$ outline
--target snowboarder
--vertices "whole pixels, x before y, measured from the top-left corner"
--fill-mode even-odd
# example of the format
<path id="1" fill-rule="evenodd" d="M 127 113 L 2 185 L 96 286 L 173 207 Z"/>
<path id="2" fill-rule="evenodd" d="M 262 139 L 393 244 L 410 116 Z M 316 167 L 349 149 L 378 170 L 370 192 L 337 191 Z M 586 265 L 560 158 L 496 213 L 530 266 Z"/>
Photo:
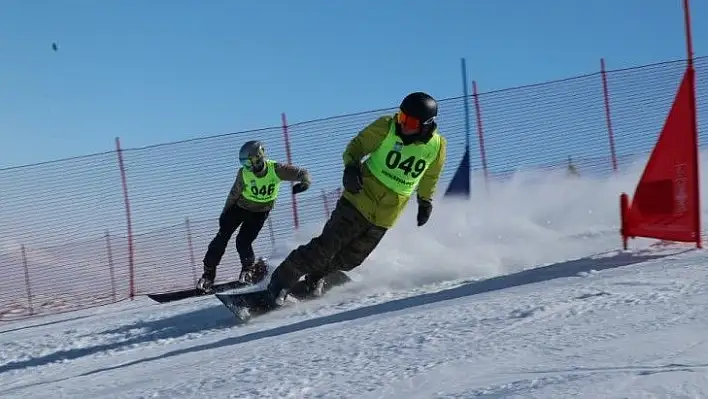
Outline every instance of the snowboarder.
<path id="1" fill-rule="evenodd" d="M 414 92 L 403 98 L 397 113 L 380 117 L 363 129 L 348 144 L 343 154 L 343 185 L 345 189 L 330 217 L 319 236 L 293 250 L 273 272 L 266 291 L 266 300 L 270 306 L 280 306 L 289 290 L 304 276 L 306 285 L 314 297 L 322 294 L 324 276 L 333 271 L 349 271 L 362 264 L 402 213 L 412 194 L 417 188 L 417 225 L 422 226 L 427 223 L 432 211 L 432 200 L 446 157 L 446 139 L 439 133 L 435 119 L 438 114 L 438 105 L 434 98 L 424 92 Z M 362 159 L 368 155 L 368 159 L 362 163 Z"/>
<path id="2" fill-rule="evenodd" d="M 311 177 L 306 169 L 280 163 L 266 158 L 265 150 L 261 141 L 247 141 L 240 149 L 239 159 L 242 166 L 238 169 L 236 177 L 219 218 L 219 229 L 209 245 L 203 260 L 204 272 L 197 284 L 197 291 L 208 292 L 212 290 L 216 274 L 216 269 L 222 258 L 229 240 L 235 231 L 240 225 L 240 230 L 236 238 L 236 248 L 239 255 L 241 266 L 239 281 L 243 283 L 251 283 L 259 279 L 257 275 L 265 273 L 265 264 L 262 259 L 256 260 L 252 246 L 278 197 L 281 181 L 298 181 L 292 188 L 292 192 L 296 194 L 306 191 L 311 183 Z"/>

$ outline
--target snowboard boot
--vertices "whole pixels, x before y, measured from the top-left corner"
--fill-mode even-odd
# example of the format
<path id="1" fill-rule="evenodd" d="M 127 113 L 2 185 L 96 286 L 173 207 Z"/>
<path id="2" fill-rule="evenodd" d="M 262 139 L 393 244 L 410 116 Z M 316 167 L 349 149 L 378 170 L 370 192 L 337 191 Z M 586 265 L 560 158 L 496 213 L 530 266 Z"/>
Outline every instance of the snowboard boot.
<path id="1" fill-rule="evenodd" d="M 265 298 L 264 298 L 266 307 L 273 309 L 281 307 L 284 305 L 289 292 L 289 291 L 276 276 L 272 275 L 270 281 L 266 288 L 265 293 Z"/>
<path id="2" fill-rule="evenodd" d="M 324 293 L 324 288 L 325 282 L 324 275 L 318 274 L 307 274 L 304 280 L 307 292 L 309 296 L 316 297 L 321 297 Z"/>
<path id="3" fill-rule="evenodd" d="M 204 273 L 198 281 L 196 287 L 197 291 L 203 294 L 210 293 L 213 291 L 213 287 L 215 278 L 215 269 L 205 267 Z"/>
<path id="4" fill-rule="evenodd" d="M 268 270 L 267 265 L 266 259 L 261 257 L 257 261 L 253 262 L 249 266 L 247 262 L 245 266 L 243 266 L 239 276 L 239 282 L 246 284 L 256 284 L 263 280 L 266 275 Z"/>

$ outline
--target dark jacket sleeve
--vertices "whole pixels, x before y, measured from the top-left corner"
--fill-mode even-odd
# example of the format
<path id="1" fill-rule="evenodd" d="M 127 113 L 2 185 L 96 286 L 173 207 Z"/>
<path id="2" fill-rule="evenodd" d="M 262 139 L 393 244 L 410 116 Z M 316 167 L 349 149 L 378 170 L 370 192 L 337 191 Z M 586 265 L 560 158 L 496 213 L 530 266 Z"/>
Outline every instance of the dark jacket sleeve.
<path id="1" fill-rule="evenodd" d="M 235 205 L 238 201 L 241 196 L 242 191 L 244 186 L 244 183 L 242 173 L 242 168 L 239 168 L 236 174 L 236 177 L 232 186 L 227 196 L 226 202 L 224 206 L 224 210 L 228 209 Z"/>
<path id="2" fill-rule="evenodd" d="M 281 180 L 288 181 L 294 181 L 303 183 L 309 186 L 311 183 L 311 178 L 310 174 L 306 169 L 292 165 L 281 163 L 277 163 L 275 169 L 276 173 Z"/>

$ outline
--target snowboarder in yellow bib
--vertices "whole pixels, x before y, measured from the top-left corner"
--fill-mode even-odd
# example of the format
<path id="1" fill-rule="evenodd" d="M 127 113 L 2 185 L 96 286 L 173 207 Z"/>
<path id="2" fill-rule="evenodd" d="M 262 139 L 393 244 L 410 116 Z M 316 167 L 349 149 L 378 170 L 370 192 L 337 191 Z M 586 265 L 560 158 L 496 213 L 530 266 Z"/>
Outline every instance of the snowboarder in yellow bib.
<path id="1" fill-rule="evenodd" d="M 275 306 L 279 305 L 290 290 L 304 274 L 307 287 L 315 297 L 323 293 L 324 276 L 335 271 L 349 271 L 360 265 L 372 253 L 386 233 L 394 224 L 412 196 L 417 190 L 417 226 L 426 224 L 432 212 L 432 200 L 446 158 L 446 139 L 439 133 L 435 119 L 438 113 L 438 104 L 429 94 L 415 91 L 404 98 L 397 113 L 379 118 L 365 128 L 349 142 L 343 154 L 343 183 L 345 190 L 319 236 L 293 250 L 272 274 L 268 289 L 268 296 Z"/>
<path id="2" fill-rule="evenodd" d="M 267 266 L 264 260 L 255 258 L 252 246 L 263 226 L 278 197 L 281 181 L 298 181 L 291 190 L 296 194 L 306 191 L 312 182 L 308 170 L 267 159 L 264 148 L 261 142 L 253 140 L 245 143 L 240 149 L 239 158 L 241 165 L 236 174 L 236 178 L 228 195 L 225 205 L 219 218 L 219 229 L 209 245 L 203 260 L 204 272 L 197 284 L 197 291 L 210 292 L 213 287 L 217 266 L 224 254 L 228 242 L 235 231 L 240 227 L 236 240 L 236 248 L 240 258 L 241 266 L 239 281 L 246 283 L 251 283 L 262 278 Z"/>

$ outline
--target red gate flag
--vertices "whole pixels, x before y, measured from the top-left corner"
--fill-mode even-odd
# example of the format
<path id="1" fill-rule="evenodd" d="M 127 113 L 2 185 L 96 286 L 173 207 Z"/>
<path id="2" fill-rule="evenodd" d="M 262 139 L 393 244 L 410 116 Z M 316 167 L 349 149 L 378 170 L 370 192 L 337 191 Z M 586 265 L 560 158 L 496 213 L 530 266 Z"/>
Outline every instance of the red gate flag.
<path id="1" fill-rule="evenodd" d="M 620 194 L 621 233 L 625 250 L 628 238 L 642 237 L 681 242 L 696 242 L 697 247 L 701 249 L 698 150 L 698 143 L 696 121 L 694 68 L 690 65 L 686 70 L 665 123 L 637 186 L 631 203 L 626 193 Z"/>

